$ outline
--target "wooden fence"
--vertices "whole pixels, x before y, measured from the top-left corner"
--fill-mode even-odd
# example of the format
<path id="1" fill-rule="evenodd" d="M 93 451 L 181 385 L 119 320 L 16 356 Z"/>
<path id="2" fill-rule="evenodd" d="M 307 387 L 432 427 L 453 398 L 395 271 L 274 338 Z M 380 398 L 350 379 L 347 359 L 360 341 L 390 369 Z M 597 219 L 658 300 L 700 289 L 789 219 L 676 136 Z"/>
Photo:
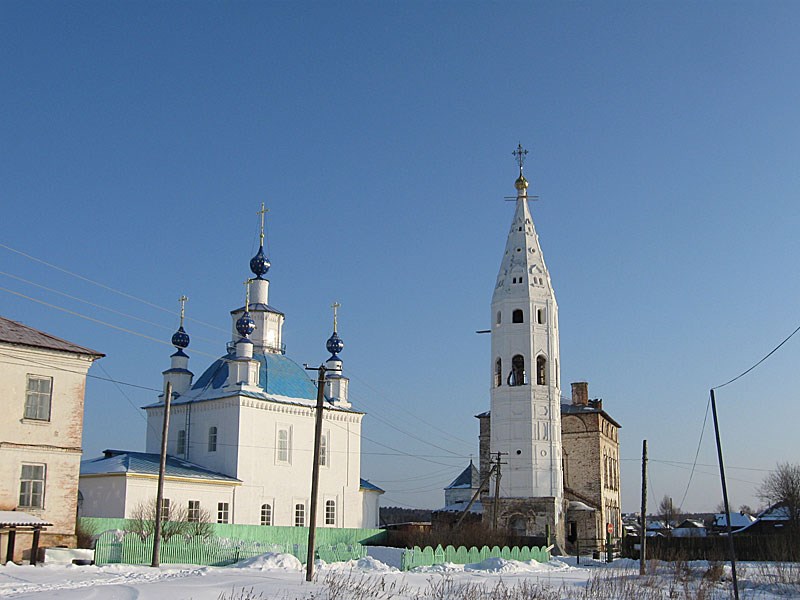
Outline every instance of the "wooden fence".
<path id="1" fill-rule="evenodd" d="M 501 548 L 497 546 L 491 548 L 484 546 L 479 549 L 475 547 L 467 548 L 463 546 L 456 548 L 449 545 L 444 548 L 440 544 L 435 549 L 429 546 L 423 549 L 419 547 L 405 550 L 402 557 L 402 570 L 408 570 L 417 567 L 448 563 L 463 564 L 479 563 L 489 558 L 499 558 L 522 561 L 535 560 L 539 562 L 547 562 L 551 559 L 550 551 L 544 547 L 511 547 L 505 546 Z"/>
<path id="2" fill-rule="evenodd" d="M 167 540 L 162 540 L 160 551 L 160 562 L 166 564 L 188 564 L 212 566 L 227 566 L 252 557 L 271 552 L 292 554 L 304 563 L 307 556 L 307 546 L 303 544 L 285 544 L 267 543 L 245 540 L 232 540 L 227 538 L 175 536 Z M 98 537 L 95 549 L 95 563 L 99 565 L 112 563 L 135 564 L 150 564 L 152 559 L 153 543 L 152 535 L 144 539 L 136 534 L 107 531 Z M 356 559 L 366 556 L 366 548 L 358 544 L 340 544 L 326 545 L 317 548 L 317 557 L 327 562 L 338 562 Z"/>

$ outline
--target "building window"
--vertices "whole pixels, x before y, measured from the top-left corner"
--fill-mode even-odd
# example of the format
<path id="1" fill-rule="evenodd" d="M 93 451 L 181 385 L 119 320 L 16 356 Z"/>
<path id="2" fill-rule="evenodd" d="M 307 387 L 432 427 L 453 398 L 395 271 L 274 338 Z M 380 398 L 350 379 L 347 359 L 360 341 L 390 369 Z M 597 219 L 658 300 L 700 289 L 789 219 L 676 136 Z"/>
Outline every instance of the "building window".
<path id="1" fill-rule="evenodd" d="M 546 385 L 546 359 L 543 355 L 539 355 L 536 360 L 537 385 Z"/>
<path id="2" fill-rule="evenodd" d="M 216 426 L 209 427 L 208 438 L 208 452 L 216 452 L 217 448 L 218 430 Z"/>
<path id="3" fill-rule="evenodd" d="M 170 498 L 162 498 L 161 509 L 161 521 L 169 521 L 170 513 Z"/>
<path id="4" fill-rule="evenodd" d="M 540 324 L 544 324 L 545 322 L 545 313 L 544 309 L 539 308 L 538 310 L 537 308 L 537 323 Z"/>
<path id="5" fill-rule="evenodd" d="M 336 509 L 334 500 L 327 500 L 325 503 L 325 525 L 335 525 L 336 521 L 335 514 L 336 516 Z"/>
<path id="6" fill-rule="evenodd" d="M 187 522 L 200 522 L 200 502 L 196 500 L 188 500 Z"/>
<path id="7" fill-rule="evenodd" d="M 229 522 L 229 502 L 219 502 L 218 505 L 217 519 L 217 523 L 226 524 Z"/>
<path id="8" fill-rule="evenodd" d="M 300 527 L 305 526 L 305 507 L 303 503 L 295 504 L 295 526 Z"/>
<path id="9" fill-rule="evenodd" d="M 23 464 L 21 470 L 20 487 L 19 506 L 26 508 L 44 508 L 45 474 L 45 465 L 37 465 Z"/>
<path id="10" fill-rule="evenodd" d="M 290 463 L 290 442 L 289 429 L 283 428 L 278 430 L 277 435 L 277 454 L 276 458 L 279 463 Z"/>
<path id="11" fill-rule="evenodd" d="M 495 383 L 495 387 L 500 387 L 502 383 L 502 362 L 501 358 L 497 358 L 495 365 L 495 371 L 494 375 Z"/>
<path id="12" fill-rule="evenodd" d="M 261 513 L 260 522 L 262 526 L 272 526 L 272 508 L 269 502 L 261 505 Z"/>
<path id="13" fill-rule="evenodd" d="M 523 355 L 516 355 L 512 357 L 512 369 L 507 382 L 509 386 L 519 386 L 524 385 L 527 383 L 526 379 L 524 359 Z"/>
<path id="14" fill-rule="evenodd" d="M 512 323 L 524 323 L 523 312 L 521 309 L 515 309 L 512 313 Z"/>
<path id="15" fill-rule="evenodd" d="M 24 413 L 24 418 L 29 419 L 49 421 L 50 417 L 52 389 L 52 378 L 32 375 L 28 375 L 27 380 L 26 399 Z"/>
<path id="16" fill-rule="evenodd" d="M 182 429 L 177 432 L 176 455 L 184 455 L 186 450 L 186 431 Z"/>
<path id="17" fill-rule="evenodd" d="M 328 466 L 328 461 L 327 457 L 328 455 L 328 433 L 323 433 L 320 439 L 320 443 L 319 466 Z"/>
<path id="18" fill-rule="evenodd" d="M 502 314 L 499 310 L 496 315 L 496 324 L 501 324 L 502 320 Z"/>

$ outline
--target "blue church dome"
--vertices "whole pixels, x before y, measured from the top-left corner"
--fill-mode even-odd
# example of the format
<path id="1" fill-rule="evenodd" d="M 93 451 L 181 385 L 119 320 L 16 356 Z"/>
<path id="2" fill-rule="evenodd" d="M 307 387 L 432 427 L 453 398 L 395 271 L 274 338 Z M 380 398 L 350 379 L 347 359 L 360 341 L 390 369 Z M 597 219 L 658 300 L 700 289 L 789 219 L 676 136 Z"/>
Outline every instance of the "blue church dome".
<path id="1" fill-rule="evenodd" d="M 338 360 L 337 354 L 343 350 L 344 346 L 344 342 L 338 335 L 336 331 L 334 331 L 331 337 L 327 340 L 326 344 L 326 348 L 332 355 L 330 360 L 333 359 Z"/>
<path id="2" fill-rule="evenodd" d="M 250 335 L 255 329 L 255 322 L 250 315 L 246 310 L 245 313 L 237 320 L 235 325 L 237 331 L 242 337 L 246 337 Z"/>
<path id="3" fill-rule="evenodd" d="M 267 273 L 271 265 L 269 260 L 264 253 L 263 246 L 260 246 L 258 253 L 250 260 L 250 269 L 260 280 Z"/>
<path id="4" fill-rule="evenodd" d="M 173 335 L 171 339 L 172 345 L 179 349 L 183 349 L 187 348 L 190 342 L 190 337 L 185 331 L 182 324 L 177 331 Z"/>
<path id="5" fill-rule="evenodd" d="M 260 362 L 259 385 L 267 394 L 312 400 L 316 399 L 317 390 L 315 384 L 308 376 L 305 370 L 299 365 L 284 355 L 271 353 L 254 353 L 253 359 Z M 192 390 L 202 390 L 208 388 L 216 390 L 223 387 L 227 379 L 229 362 L 235 359 L 235 354 L 229 354 L 213 362 L 192 386 Z"/>

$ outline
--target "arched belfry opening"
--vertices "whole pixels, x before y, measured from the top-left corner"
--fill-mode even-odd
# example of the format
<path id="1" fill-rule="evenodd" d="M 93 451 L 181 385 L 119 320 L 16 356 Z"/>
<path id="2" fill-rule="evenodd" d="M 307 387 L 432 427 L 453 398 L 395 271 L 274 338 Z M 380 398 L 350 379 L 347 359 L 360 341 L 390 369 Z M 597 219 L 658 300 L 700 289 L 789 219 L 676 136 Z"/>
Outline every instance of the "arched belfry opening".
<path id="1" fill-rule="evenodd" d="M 497 358 L 495 363 L 494 382 L 496 388 L 502 385 L 502 362 L 501 358 Z"/>
<path id="2" fill-rule="evenodd" d="M 508 386 L 519 386 L 527 384 L 527 379 L 525 369 L 525 360 L 523 356 L 519 354 L 512 356 L 512 368 L 508 378 Z"/>
<path id="3" fill-rule="evenodd" d="M 542 355 L 538 355 L 536 361 L 536 379 L 537 385 L 547 385 L 546 376 L 546 369 L 547 359 Z"/>
<path id="4" fill-rule="evenodd" d="M 523 311 L 520 309 L 515 309 L 512 313 L 512 323 L 522 323 L 524 322 L 524 318 Z"/>

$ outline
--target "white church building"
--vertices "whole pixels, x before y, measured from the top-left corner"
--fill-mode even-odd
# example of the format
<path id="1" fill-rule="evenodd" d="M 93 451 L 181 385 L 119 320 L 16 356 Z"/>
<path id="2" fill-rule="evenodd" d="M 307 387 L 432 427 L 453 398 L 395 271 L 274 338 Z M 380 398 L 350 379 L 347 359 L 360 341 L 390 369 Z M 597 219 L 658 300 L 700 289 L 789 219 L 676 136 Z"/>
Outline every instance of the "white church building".
<path id="1" fill-rule="evenodd" d="M 176 349 L 163 379 L 174 386 L 168 435 L 168 457 L 165 481 L 165 508 L 182 507 L 191 521 L 205 516 L 218 523 L 276 526 L 308 526 L 317 387 L 304 368 L 285 355 L 283 335 L 284 314 L 269 304 L 269 261 L 264 252 L 263 213 L 262 209 L 261 246 L 249 264 L 254 277 L 249 280 L 245 305 L 231 310 L 232 336 L 225 354 L 211 364 L 196 380 L 189 368 L 189 337 L 183 329 L 183 308 L 180 327 L 171 340 Z M 360 478 L 361 423 L 364 413 L 354 409 L 348 399 L 348 379 L 342 373 L 341 352 L 344 345 L 337 332 L 336 315 L 334 311 L 334 330 L 327 342 L 325 404 L 321 448 L 317 525 L 322 527 L 371 528 L 378 526 L 378 499 L 383 490 Z M 155 500 L 164 409 L 163 394 L 158 401 L 145 407 L 148 422 L 145 453 L 108 450 L 101 457 L 81 463 L 80 492 L 82 496 L 81 516 L 130 518 L 140 504 Z"/>

